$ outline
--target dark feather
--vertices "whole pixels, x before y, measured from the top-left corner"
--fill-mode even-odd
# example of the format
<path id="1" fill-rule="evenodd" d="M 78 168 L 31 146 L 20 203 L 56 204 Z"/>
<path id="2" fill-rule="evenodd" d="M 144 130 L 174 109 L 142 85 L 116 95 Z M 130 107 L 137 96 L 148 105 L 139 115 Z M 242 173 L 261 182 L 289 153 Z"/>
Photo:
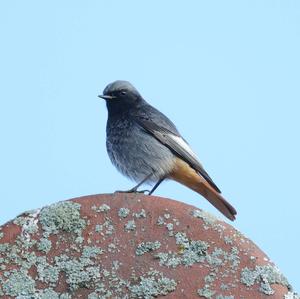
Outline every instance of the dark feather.
<path id="1" fill-rule="evenodd" d="M 212 187 L 215 190 L 219 193 L 221 193 L 220 189 L 216 185 L 205 170 L 199 161 L 190 153 L 178 142 L 174 138 L 173 140 L 172 136 L 182 138 L 181 136 L 173 133 L 169 130 L 156 124 L 153 121 L 139 118 L 135 118 L 136 122 L 147 132 L 153 136 L 159 141 L 167 147 L 177 156 L 187 163 L 203 177 Z"/>

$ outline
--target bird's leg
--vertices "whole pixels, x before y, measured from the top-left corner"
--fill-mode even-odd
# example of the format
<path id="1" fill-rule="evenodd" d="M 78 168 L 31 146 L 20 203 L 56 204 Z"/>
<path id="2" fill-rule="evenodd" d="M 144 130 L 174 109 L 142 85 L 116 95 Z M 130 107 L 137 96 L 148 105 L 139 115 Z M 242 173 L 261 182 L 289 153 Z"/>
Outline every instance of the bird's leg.
<path id="1" fill-rule="evenodd" d="M 163 181 L 165 178 L 164 177 L 160 179 L 159 180 L 154 186 L 148 194 L 149 195 L 151 195 Z"/>
<path id="2" fill-rule="evenodd" d="M 143 180 L 134 187 L 130 189 L 125 191 L 120 190 L 114 191 L 117 193 L 140 193 L 151 192 L 148 190 L 144 190 L 138 191 L 137 189 L 152 176 L 152 172 L 151 174 L 147 175 Z"/>

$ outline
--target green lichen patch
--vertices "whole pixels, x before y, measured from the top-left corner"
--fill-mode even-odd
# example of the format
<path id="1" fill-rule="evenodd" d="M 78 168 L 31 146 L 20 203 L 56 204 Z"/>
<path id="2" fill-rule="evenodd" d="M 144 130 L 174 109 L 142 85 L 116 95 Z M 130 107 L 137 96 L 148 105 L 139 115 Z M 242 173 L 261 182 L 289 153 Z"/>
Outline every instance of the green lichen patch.
<path id="1" fill-rule="evenodd" d="M 47 253 L 51 250 L 52 244 L 51 240 L 50 240 L 47 238 L 41 238 L 39 241 L 37 246 L 38 250 L 42 251 L 43 252 Z"/>
<path id="2" fill-rule="evenodd" d="M 106 289 L 105 285 L 102 283 L 101 283 L 94 292 L 93 292 L 88 295 L 88 299 L 107 299 L 112 298 L 113 294 L 110 290 Z"/>
<path id="3" fill-rule="evenodd" d="M 202 219 L 204 222 L 206 224 L 210 226 L 214 226 L 215 224 L 218 220 L 216 217 L 209 213 L 201 210 L 193 210 L 191 214 L 192 214 L 193 217 Z"/>
<path id="4" fill-rule="evenodd" d="M 253 270 L 246 267 L 241 271 L 241 283 L 242 283 L 249 287 L 257 284 L 259 285 L 259 291 L 265 294 L 270 295 L 274 294 L 274 291 L 271 286 L 273 284 L 280 284 L 285 286 L 290 287 L 287 280 L 277 267 L 270 265 L 266 265 L 264 266 L 256 266 Z"/>
<path id="5" fill-rule="evenodd" d="M 58 293 L 51 288 L 47 288 L 43 290 L 38 290 L 40 291 L 36 292 L 34 296 L 18 296 L 17 299 L 71 299 L 71 295 L 70 295 L 66 293 Z"/>
<path id="6" fill-rule="evenodd" d="M 10 248 L 10 244 L 8 243 L 4 243 L 0 244 L 0 254 L 3 253 L 7 252 Z"/>
<path id="7" fill-rule="evenodd" d="M 174 227 L 173 223 L 167 223 L 166 226 L 168 231 L 172 231 Z"/>
<path id="8" fill-rule="evenodd" d="M 168 235 L 171 237 L 174 236 L 174 224 L 172 223 L 166 223 L 165 226 L 168 231 Z"/>
<path id="9" fill-rule="evenodd" d="M 136 229 L 136 225 L 134 220 L 130 220 L 125 224 L 124 229 L 125 227 L 125 231 L 134 231 Z"/>
<path id="10" fill-rule="evenodd" d="M 100 247 L 94 246 L 85 246 L 83 247 L 82 258 L 87 258 L 87 259 L 96 257 L 98 255 L 103 253 L 103 251 Z"/>
<path id="11" fill-rule="evenodd" d="M 55 258 L 55 265 L 60 271 L 65 273 L 66 277 L 66 281 L 69 287 L 70 291 L 74 291 L 80 288 L 92 288 L 96 287 L 97 283 L 100 282 L 101 272 L 101 266 L 95 265 L 93 261 L 89 258 L 83 256 L 77 259 L 75 258 L 71 258 L 66 255 L 61 255 Z"/>
<path id="12" fill-rule="evenodd" d="M 91 209 L 98 213 L 102 212 L 106 212 L 110 211 L 111 207 L 110 209 L 110 206 L 106 204 L 103 204 L 98 207 L 95 205 L 92 206 Z"/>
<path id="13" fill-rule="evenodd" d="M 202 288 L 198 289 L 197 292 L 200 297 L 203 297 L 208 299 L 212 299 L 213 296 L 216 292 L 215 291 L 210 289 L 207 285 Z"/>
<path id="14" fill-rule="evenodd" d="M 106 217 L 104 223 L 100 224 L 97 224 L 95 227 L 95 232 L 100 233 L 102 236 L 107 235 L 111 235 L 113 234 L 115 229 L 114 228 L 113 222 L 110 218 Z"/>
<path id="15" fill-rule="evenodd" d="M 131 298 L 138 298 L 151 299 L 157 297 L 161 295 L 167 295 L 172 292 L 175 291 L 177 284 L 175 280 L 166 277 L 161 273 L 157 271 L 150 271 L 146 275 L 141 277 L 139 283 L 134 285 L 130 285 L 129 287 Z"/>
<path id="16" fill-rule="evenodd" d="M 214 267 L 218 267 L 226 264 L 233 270 L 237 270 L 240 263 L 240 259 L 239 252 L 237 248 L 238 247 L 232 247 L 230 251 L 228 252 L 224 250 L 221 248 L 215 247 L 212 253 L 206 256 L 206 259 L 209 264 Z"/>
<path id="17" fill-rule="evenodd" d="M 181 260 L 183 265 L 190 266 L 196 263 L 202 262 L 204 261 L 206 256 L 207 256 L 207 252 L 209 245 L 205 242 L 200 240 L 194 241 L 195 240 L 191 241 L 188 247 L 183 251 Z"/>
<path id="18" fill-rule="evenodd" d="M 215 274 L 217 273 L 212 272 L 210 273 L 204 277 L 205 284 L 206 283 L 210 284 L 213 283 L 215 280 L 217 275 Z"/>
<path id="19" fill-rule="evenodd" d="M 207 251 L 209 247 L 208 243 L 204 241 L 200 240 L 189 240 L 186 234 L 182 232 L 177 232 L 175 235 L 176 244 L 179 245 L 179 252 L 170 252 L 166 253 L 160 252 L 154 256 L 159 259 L 159 264 L 169 267 L 174 268 L 181 264 L 187 266 L 191 266 L 196 263 L 204 262 L 207 255 L 208 255 Z"/>
<path id="20" fill-rule="evenodd" d="M 13 223 L 21 227 L 21 236 L 22 238 L 28 240 L 26 241 L 30 241 L 31 237 L 30 236 L 34 234 L 38 231 L 38 219 L 37 217 L 40 211 L 41 210 L 31 210 L 33 211 L 26 212 L 14 219 Z"/>
<path id="21" fill-rule="evenodd" d="M 163 217 L 161 216 L 159 216 L 157 220 L 157 225 L 160 226 L 164 225 L 165 223 L 165 221 Z"/>
<path id="22" fill-rule="evenodd" d="M 84 246 L 84 239 L 81 234 L 87 223 L 80 216 L 80 205 L 72 202 L 65 202 L 56 204 L 42 209 L 39 214 L 22 215 L 15 220 L 15 224 L 19 225 L 22 229 L 21 233 L 12 244 L 6 243 L 0 245 L 0 260 L 2 267 L 3 274 L 0 278 L 0 296 L 14 296 L 18 298 L 28 299 L 39 298 L 56 298 L 63 299 L 72 298 L 68 293 L 57 293 L 53 290 L 59 285 L 59 279 L 64 277 L 70 292 L 73 292 L 81 288 L 95 288 L 101 281 L 101 266 L 96 261 L 103 252 L 102 248 L 95 246 Z M 72 242 L 69 247 L 65 249 L 63 254 L 58 253 L 53 257 L 48 254 L 53 245 L 49 237 L 50 234 L 55 234 L 60 232 L 66 232 L 72 235 L 75 234 L 74 239 L 82 238 L 82 242 Z M 36 227 L 39 219 L 44 232 L 42 238 Z M 37 288 L 36 282 L 40 282 L 47 285 L 48 289 L 41 290 Z M 60 245 L 64 240 L 61 234 L 55 243 L 55 248 L 58 249 Z M 36 270 L 35 274 L 30 274 L 32 269 Z M 11 270 L 11 266 L 18 269 L 19 270 Z M 39 250 L 38 254 L 33 250 Z M 36 245 L 35 249 L 32 245 Z"/>
<path id="23" fill-rule="evenodd" d="M 228 244 L 231 245 L 233 244 L 233 240 L 232 237 L 226 236 L 224 236 L 224 243 L 228 245 Z"/>
<path id="24" fill-rule="evenodd" d="M 189 246 L 189 240 L 186 234 L 186 233 L 181 232 L 177 232 L 175 235 L 176 244 L 179 245 L 183 248 L 188 248 Z"/>
<path id="25" fill-rule="evenodd" d="M 165 219 L 170 219 L 171 215 L 169 213 L 165 213 L 164 216 Z"/>
<path id="26" fill-rule="evenodd" d="M 296 293 L 289 291 L 288 293 L 284 295 L 284 299 L 300 299 L 300 296 Z"/>
<path id="27" fill-rule="evenodd" d="M 161 243 L 158 241 L 154 241 L 156 242 L 143 242 L 138 245 L 136 249 L 136 255 L 142 255 L 148 252 L 156 250 L 160 248 L 161 247 Z"/>
<path id="28" fill-rule="evenodd" d="M 125 218 L 130 214 L 130 210 L 127 208 L 120 208 L 118 212 L 118 216 L 121 218 Z"/>
<path id="29" fill-rule="evenodd" d="M 35 281 L 30 277 L 26 271 L 17 271 L 15 270 L 10 273 L 8 278 L 3 284 L 3 291 L 6 295 L 11 296 L 17 296 L 21 295 L 28 296 L 34 294 L 35 290 Z"/>
<path id="30" fill-rule="evenodd" d="M 144 209 L 141 209 L 141 211 L 133 214 L 134 217 L 138 219 L 142 218 L 146 218 L 146 213 Z"/>
<path id="31" fill-rule="evenodd" d="M 166 253 L 160 252 L 155 255 L 156 258 L 159 259 L 159 263 L 162 267 L 163 265 L 170 268 L 175 268 L 179 265 L 183 263 L 182 262 L 181 256 L 178 255 L 178 254 L 171 252 Z"/>
<path id="32" fill-rule="evenodd" d="M 80 209 L 81 205 L 70 201 L 60 202 L 49 206 L 42 209 L 39 216 L 39 219 L 43 229 L 47 234 L 56 234 L 60 231 L 71 232 L 78 234 L 80 234 L 86 226 L 85 220 L 81 218 Z"/>
<path id="33" fill-rule="evenodd" d="M 37 266 L 38 280 L 45 283 L 48 283 L 54 286 L 57 284 L 59 277 L 60 270 L 59 267 L 58 267 L 48 264 L 45 257 L 40 257 L 39 261 L 37 262 Z"/>

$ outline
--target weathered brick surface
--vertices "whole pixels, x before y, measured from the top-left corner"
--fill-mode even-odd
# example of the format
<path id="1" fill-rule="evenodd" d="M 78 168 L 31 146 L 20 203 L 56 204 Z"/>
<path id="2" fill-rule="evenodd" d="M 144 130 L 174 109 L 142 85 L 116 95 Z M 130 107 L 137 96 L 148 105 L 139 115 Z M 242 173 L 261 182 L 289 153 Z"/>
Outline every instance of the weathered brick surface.
<path id="1" fill-rule="evenodd" d="M 152 298 L 166 296 L 163 298 L 211 298 L 215 299 L 298 298 L 292 291 L 287 281 L 265 254 L 247 238 L 231 226 L 192 206 L 164 198 L 134 194 L 119 193 L 115 194 L 88 196 L 58 203 L 38 210 L 26 212 L 0 228 L 0 290 L 1 298 L 90 298 Z"/>

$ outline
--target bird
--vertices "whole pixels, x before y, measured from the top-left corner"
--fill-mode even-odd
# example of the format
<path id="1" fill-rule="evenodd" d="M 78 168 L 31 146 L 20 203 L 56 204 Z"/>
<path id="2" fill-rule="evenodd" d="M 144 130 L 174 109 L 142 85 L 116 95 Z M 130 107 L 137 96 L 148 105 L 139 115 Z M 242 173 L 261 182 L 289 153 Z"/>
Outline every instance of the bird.
<path id="1" fill-rule="evenodd" d="M 220 190 L 208 174 L 187 142 L 181 135 L 172 121 L 160 111 L 148 103 L 130 82 L 122 80 L 117 80 L 107 85 L 104 90 L 102 95 L 97 96 L 106 101 L 106 105 L 108 113 L 106 128 L 106 146 L 108 155 L 113 165 L 124 175 L 139 183 L 131 189 L 123 192 L 139 192 L 138 189 L 143 183 L 154 184 L 153 188 L 149 192 L 150 196 L 162 182 L 167 179 L 175 181 L 191 189 L 201 195 L 205 198 L 226 217 L 231 220 L 235 220 L 237 213 L 235 209 L 221 194 Z"/>

